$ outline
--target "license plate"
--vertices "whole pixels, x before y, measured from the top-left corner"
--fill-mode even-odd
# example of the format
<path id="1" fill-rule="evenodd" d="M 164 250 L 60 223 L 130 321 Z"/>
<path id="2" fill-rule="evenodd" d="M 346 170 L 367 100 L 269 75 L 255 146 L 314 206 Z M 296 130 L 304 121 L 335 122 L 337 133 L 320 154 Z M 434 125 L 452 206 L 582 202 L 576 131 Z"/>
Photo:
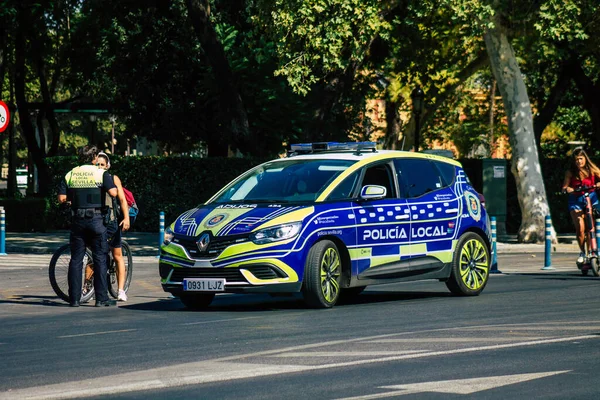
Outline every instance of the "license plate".
<path id="1" fill-rule="evenodd" d="M 220 292 L 224 291 L 225 279 L 208 279 L 192 278 L 188 278 L 183 280 L 183 291 L 201 291 L 216 292 Z"/>

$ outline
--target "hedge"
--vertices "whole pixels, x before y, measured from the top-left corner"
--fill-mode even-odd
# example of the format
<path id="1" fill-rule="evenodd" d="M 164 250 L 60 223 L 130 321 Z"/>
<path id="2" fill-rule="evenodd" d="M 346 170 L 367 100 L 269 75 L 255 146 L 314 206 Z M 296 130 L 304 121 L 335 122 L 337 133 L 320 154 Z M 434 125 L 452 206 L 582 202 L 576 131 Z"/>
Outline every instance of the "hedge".
<path id="1" fill-rule="evenodd" d="M 181 213 L 206 201 L 225 184 L 250 168 L 267 160 L 261 159 L 233 158 L 207 158 L 140 156 L 135 157 L 113 156 L 111 160 L 111 173 L 119 176 L 126 187 L 132 191 L 140 208 L 140 214 L 132 229 L 138 231 L 158 231 L 160 210 L 165 212 L 165 220 L 168 225 Z M 56 186 L 65 173 L 76 165 L 76 157 L 55 157 L 47 159 L 52 179 L 53 192 L 46 198 L 28 198 L 21 200 L 0 200 L 0 205 L 4 205 L 7 211 L 7 231 L 36 231 L 67 229 L 67 219 L 59 213 L 56 198 Z M 573 228 L 567 210 L 567 198 L 559 193 L 568 159 L 542 159 L 541 163 L 548 200 L 552 211 L 552 217 L 555 228 L 558 232 L 572 232 Z M 508 164 L 507 183 L 507 219 L 506 228 L 508 233 L 515 233 L 518 229 L 522 218 L 518 203 L 514 178 L 510 170 L 510 160 L 506 160 Z M 462 159 L 462 164 L 476 190 L 482 193 L 482 159 Z"/>
<path id="2" fill-rule="evenodd" d="M 159 212 L 165 211 L 165 221 L 168 225 L 183 212 L 205 202 L 220 188 L 243 172 L 264 161 L 259 159 L 235 158 L 210 158 L 139 156 L 126 157 L 112 156 L 110 173 L 119 176 L 125 187 L 132 191 L 141 212 L 131 230 L 140 231 L 159 231 Z M 60 180 L 76 163 L 76 157 L 55 157 L 47 160 L 52 178 L 53 191 L 49 200 L 48 219 L 49 225 L 56 229 L 66 229 L 66 221 L 60 215 L 56 201 L 56 188 Z"/>

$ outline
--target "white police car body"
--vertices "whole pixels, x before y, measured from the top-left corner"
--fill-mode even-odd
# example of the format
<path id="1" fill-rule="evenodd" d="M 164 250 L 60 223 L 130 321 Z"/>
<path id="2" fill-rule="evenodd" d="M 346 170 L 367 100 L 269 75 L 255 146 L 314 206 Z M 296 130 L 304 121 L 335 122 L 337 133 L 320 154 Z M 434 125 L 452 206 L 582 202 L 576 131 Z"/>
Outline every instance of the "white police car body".
<path id="1" fill-rule="evenodd" d="M 322 143 L 293 145 L 290 156 L 259 165 L 227 185 L 205 204 L 183 214 L 167 229 L 160 259 L 160 273 L 164 290 L 178 296 L 189 308 L 204 308 L 218 292 L 247 293 L 259 292 L 278 293 L 302 292 L 307 303 L 315 307 L 331 307 L 344 295 L 356 295 L 368 285 L 420 279 L 441 279 L 454 294 L 478 295 L 487 283 L 490 265 L 490 243 L 489 220 L 477 193 L 470 184 L 460 163 L 451 159 L 427 154 L 396 151 L 378 151 L 372 142 L 357 143 Z"/>

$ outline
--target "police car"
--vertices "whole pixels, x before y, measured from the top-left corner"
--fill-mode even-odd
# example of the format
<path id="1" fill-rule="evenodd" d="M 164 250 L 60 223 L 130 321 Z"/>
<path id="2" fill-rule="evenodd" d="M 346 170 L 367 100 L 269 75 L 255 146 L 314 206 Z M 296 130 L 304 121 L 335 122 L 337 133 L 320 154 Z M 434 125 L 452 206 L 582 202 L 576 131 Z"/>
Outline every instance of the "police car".
<path id="1" fill-rule="evenodd" d="M 305 302 L 311 307 L 326 308 L 334 306 L 341 296 L 356 295 L 370 285 L 425 279 L 442 280 L 451 292 L 458 295 L 477 295 L 486 287 L 490 266 L 490 242 L 489 219 L 477 193 L 473 188 L 459 162 L 448 158 L 422 153 L 377 150 L 373 142 L 345 143 L 328 142 L 292 145 L 288 157 L 274 160 L 255 167 L 228 184 L 203 205 L 183 213 L 166 229 L 160 257 L 159 268 L 163 290 L 179 297 L 188 308 L 201 309 L 209 305 L 217 293 L 287 293 L 302 292 Z"/>

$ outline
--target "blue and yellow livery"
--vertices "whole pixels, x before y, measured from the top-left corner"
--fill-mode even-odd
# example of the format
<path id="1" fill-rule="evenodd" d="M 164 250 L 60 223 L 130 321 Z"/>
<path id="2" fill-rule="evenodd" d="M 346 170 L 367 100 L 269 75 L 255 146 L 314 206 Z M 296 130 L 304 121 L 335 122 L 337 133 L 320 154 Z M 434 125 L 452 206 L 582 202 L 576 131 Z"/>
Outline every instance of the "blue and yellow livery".
<path id="1" fill-rule="evenodd" d="M 163 289 L 177 296 L 190 308 L 202 308 L 208 306 L 217 292 L 255 293 L 283 293 L 302 292 L 308 305 L 321 308 L 332 307 L 342 295 L 357 295 L 368 285 L 419 279 L 441 279 L 454 294 L 478 295 L 487 283 L 490 264 L 490 243 L 489 220 L 479 194 L 473 189 L 459 162 L 450 159 L 428 154 L 393 151 L 377 151 L 373 142 L 357 143 L 320 143 L 293 145 L 289 156 L 259 165 L 234 180 L 203 205 L 186 212 L 167 228 L 160 258 L 160 273 Z"/>

